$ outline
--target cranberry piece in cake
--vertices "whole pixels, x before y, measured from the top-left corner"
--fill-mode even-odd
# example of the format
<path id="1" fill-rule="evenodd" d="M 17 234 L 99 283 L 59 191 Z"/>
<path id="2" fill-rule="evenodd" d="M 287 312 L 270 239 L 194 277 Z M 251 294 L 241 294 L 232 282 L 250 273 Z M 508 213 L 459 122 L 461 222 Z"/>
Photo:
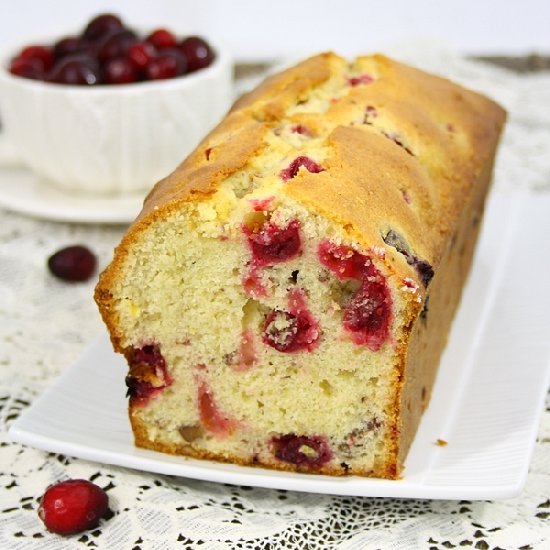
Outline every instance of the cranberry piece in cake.
<path id="1" fill-rule="evenodd" d="M 287 181 L 293 178 L 298 174 L 300 167 L 305 167 L 309 172 L 314 173 L 318 173 L 324 171 L 325 169 L 312 159 L 306 156 L 299 156 L 293 160 L 288 167 L 282 170 L 279 175 L 283 181 Z"/>
<path id="2" fill-rule="evenodd" d="M 289 353 L 303 351 L 311 351 L 316 348 L 319 342 L 320 330 L 317 322 L 307 307 L 302 289 L 294 289 L 289 293 L 288 306 L 288 311 L 274 310 L 267 316 L 264 326 L 262 341 L 266 344 L 280 352 Z"/>
<path id="3" fill-rule="evenodd" d="M 359 280 L 363 277 L 365 265 L 368 260 L 367 256 L 360 254 L 351 247 L 343 245 L 339 245 L 331 241 L 323 241 L 319 246 L 318 251 L 319 261 L 326 267 L 334 273 L 340 280 L 349 279 L 349 278 Z"/>
<path id="4" fill-rule="evenodd" d="M 351 335 L 353 342 L 359 345 L 365 345 L 373 351 L 377 351 L 388 338 L 390 326 L 392 304 L 391 295 L 385 279 L 372 262 L 371 257 L 359 253 L 349 246 L 339 245 L 330 241 L 323 241 L 318 248 L 318 254 L 321 264 L 331 270 L 340 280 L 353 279 L 360 281 L 361 285 L 352 296 L 350 301 L 345 306 L 343 318 L 343 326 Z"/>
<path id="5" fill-rule="evenodd" d="M 282 436 L 271 438 L 270 445 L 274 456 L 279 460 L 290 464 L 312 468 L 321 467 L 332 459 L 332 453 L 326 439 L 319 436 L 300 436 L 293 434 L 287 434 Z"/>
<path id="6" fill-rule="evenodd" d="M 380 274 L 364 279 L 360 288 L 356 291 L 351 300 L 344 310 L 343 323 L 344 328 L 350 332 L 354 344 L 365 345 L 372 351 L 378 351 L 383 344 L 388 339 L 391 317 L 391 299 L 389 290 L 384 279 Z"/>
<path id="7" fill-rule="evenodd" d="M 250 228 L 244 223 L 242 229 L 246 236 L 249 248 L 252 254 L 252 258 L 248 270 L 243 279 L 243 286 L 248 295 L 261 296 L 267 294 L 259 275 L 259 270 L 264 267 L 288 261 L 300 255 L 301 249 L 300 224 L 298 220 L 292 220 L 284 227 L 268 220 L 258 228 Z"/>
<path id="8" fill-rule="evenodd" d="M 366 73 L 356 77 L 349 77 L 347 80 L 348 84 L 353 87 L 364 84 L 369 84 L 373 82 L 374 78 L 370 75 Z"/>
<path id="9" fill-rule="evenodd" d="M 282 227 L 272 222 L 268 221 L 256 231 L 252 231 L 245 226 L 244 230 L 248 238 L 248 243 L 252 253 L 253 263 L 256 267 L 261 267 L 287 261 L 298 256 L 301 250 L 301 242 L 299 230 L 300 224 L 298 220 L 291 220 L 286 227 Z"/>
<path id="10" fill-rule="evenodd" d="M 203 427 L 206 431 L 220 438 L 228 437 L 237 428 L 237 422 L 224 414 L 217 405 L 212 392 L 207 383 L 203 380 L 199 380 L 198 387 L 198 403 L 200 420 Z"/>
<path id="11" fill-rule="evenodd" d="M 161 353 L 158 345 L 154 344 L 149 344 L 139 348 L 132 348 L 126 357 L 131 368 L 126 379 L 126 384 L 128 388 L 127 395 L 130 399 L 132 405 L 145 406 L 149 400 L 157 395 L 165 388 L 171 385 L 173 381 L 168 373 L 165 360 Z"/>

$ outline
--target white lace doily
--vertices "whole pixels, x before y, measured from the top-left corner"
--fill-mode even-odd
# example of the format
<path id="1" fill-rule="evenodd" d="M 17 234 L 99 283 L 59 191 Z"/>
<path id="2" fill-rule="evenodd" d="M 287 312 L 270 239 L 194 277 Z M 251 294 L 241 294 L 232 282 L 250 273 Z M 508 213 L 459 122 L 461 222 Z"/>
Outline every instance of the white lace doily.
<path id="1" fill-rule="evenodd" d="M 495 502 L 448 501 L 337 497 L 223 485 L 157 475 L 101 465 L 32 449 L 11 442 L 6 432 L 12 421 L 76 358 L 103 327 L 91 296 L 94 283 L 68 284 L 52 279 L 45 268 L 46 257 L 65 244 L 86 243 L 99 255 L 101 268 L 107 263 L 122 233 L 122 228 L 63 224 L 30 219 L 16 214 L 0 211 L 0 483 L 0 549 L 63 549 L 86 548 L 127 549 L 204 548 L 208 550 L 229 549 L 411 549 L 418 548 L 527 549 L 550 548 L 550 402 L 544 413 L 526 487 L 519 498 Z M 463 59 L 439 48 L 425 46 L 394 52 L 398 57 L 449 77 L 493 97 L 507 108 L 510 116 L 497 163 L 495 186 L 502 191 L 523 187 L 550 193 L 550 74 L 520 75 Z M 89 478 L 109 491 L 111 515 L 95 530 L 68 538 L 51 535 L 44 528 L 36 513 L 39 498 L 49 484 L 67 478 Z M 535 237 L 546 243 L 547 235 L 530 236 L 526 227 L 526 239 Z M 86 387 L 79 398 L 86 400 Z"/>

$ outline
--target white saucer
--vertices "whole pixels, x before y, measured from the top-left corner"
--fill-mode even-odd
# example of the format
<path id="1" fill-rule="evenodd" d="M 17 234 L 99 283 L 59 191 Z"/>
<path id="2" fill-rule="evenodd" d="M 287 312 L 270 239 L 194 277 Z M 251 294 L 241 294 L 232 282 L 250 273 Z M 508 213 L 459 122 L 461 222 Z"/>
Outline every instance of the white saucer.
<path id="1" fill-rule="evenodd" d="M 0 167 L 0 206 L 12 211 L 38 218 L 66 222 L 113 224 L 127 224 L 134 220 L 140 211 L 146 192 L 125 196 L 101 197 L 94 197 L 73 195 L 50 186 L 43 182 L 30 171 L 22 167 Z"/>

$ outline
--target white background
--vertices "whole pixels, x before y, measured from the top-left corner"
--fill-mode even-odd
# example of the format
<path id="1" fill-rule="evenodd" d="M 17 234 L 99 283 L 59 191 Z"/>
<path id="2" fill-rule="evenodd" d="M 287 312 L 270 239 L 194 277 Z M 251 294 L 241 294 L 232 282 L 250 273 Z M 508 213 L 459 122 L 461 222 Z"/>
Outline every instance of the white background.
<path id="1" fill-rule="evenodd" d="M 182 32 L 203 34 L 219 43 L 227 45 L 236 58 L 249 60 L 301 55 L 331 49 L 345 55 L 365 53 L 390 47 L 421 38 L 438 41 L 461 53 L 503 53 L 522 54 L 550 52 L 550 0 L 403 0 L 399 1 L 363 0 L 201 0 L 121 0 L 117 2 L 100 0 L 0 0 L 0 48 L 29 42 L 35 37 L 58 35 L 72 29 L 80 29 L 89 17 L 100 12 L 109 11 L 121 14 L 128 23 L 148 28 L 163 26 Z"/>

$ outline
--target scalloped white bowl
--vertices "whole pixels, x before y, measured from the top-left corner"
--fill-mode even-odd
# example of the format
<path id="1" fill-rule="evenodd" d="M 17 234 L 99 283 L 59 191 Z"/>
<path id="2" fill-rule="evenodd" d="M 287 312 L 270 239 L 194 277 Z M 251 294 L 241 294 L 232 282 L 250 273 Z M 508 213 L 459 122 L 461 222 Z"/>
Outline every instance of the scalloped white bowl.
<path id="1" fill-rule="evenodd" d="M 53 186 L 75 193 L 99 195 L 120 195 L 144 191 L 173 170 L 226 113 L 232 101 L 232 62 L 223 50 L 213 45 L 217 55 L 212 66 L 178 78 L 122 85 L 103 85 L 95 87 L 82 87 L 40 82 L 10 75 L 5 62 L 0 68 L 0 113 L 5 140 L 15 147 L 22 163 Z"/>

